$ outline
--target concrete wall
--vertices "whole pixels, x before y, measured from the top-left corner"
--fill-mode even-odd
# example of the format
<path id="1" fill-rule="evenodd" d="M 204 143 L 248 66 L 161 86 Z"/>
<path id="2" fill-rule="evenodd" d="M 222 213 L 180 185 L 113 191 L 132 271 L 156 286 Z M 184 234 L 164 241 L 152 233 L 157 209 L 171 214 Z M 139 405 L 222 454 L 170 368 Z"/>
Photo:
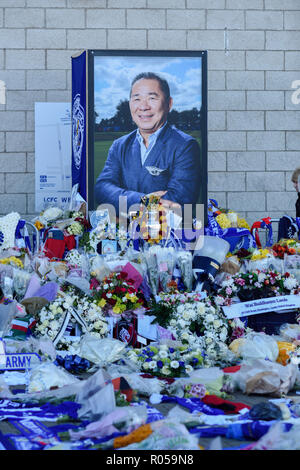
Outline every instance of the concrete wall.
<path id="1" fill-rule="evenodd" d="M 290 176 L 295 167 L 300 165 L 300 105 L 292 103 L 292 82 L 300 79 L 300 0 L 0 0 L 0 80 L 7 82 L 6 104 L 0 106 L 0 215 L 15 210 L 29 219 L 34 213 L 34 103 L 40 101 L 70 101 L 71 82 L 70 55 L 84 48 L 108 49 L 208 50 L 209 166 L 209 195 L 217 199 L 221 205 L 238 211 L 251 222 L 267 215 L 278 217 L 285 213 L 295 215 L 296 194 L 290 181 Z M 224 53 L 224 27 L 228 32 L 228 53 Z"/>

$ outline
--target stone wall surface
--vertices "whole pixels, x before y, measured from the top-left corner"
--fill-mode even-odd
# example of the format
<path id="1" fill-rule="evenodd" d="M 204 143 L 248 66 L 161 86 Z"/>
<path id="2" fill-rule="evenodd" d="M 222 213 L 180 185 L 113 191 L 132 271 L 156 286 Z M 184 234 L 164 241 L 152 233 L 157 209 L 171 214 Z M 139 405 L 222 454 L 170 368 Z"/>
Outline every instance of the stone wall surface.
<path id="1" fill-rule="evenodd" d="M 300 51 L 300 0 L 0 0 L 0 79 L 6 83 L 6 102 L 0 106 L 0 213 L 4 214 L 13 209 L 29 219 L 35 214 L 34 201 L 34 102 L 71 101 L 70 56 L 81 49 L 208 50 L 208 142 L 209 196 L 216 198 L 222 206 L 238 211 L 251 222 L 265 216 L 279 217 L 285 213 L 294 216 L 296 195 L 289 177 L 295 167 L 300 165 L 300 96 Z M 227 51 L 224 50 L 226 28 L 227 34 Z"/>

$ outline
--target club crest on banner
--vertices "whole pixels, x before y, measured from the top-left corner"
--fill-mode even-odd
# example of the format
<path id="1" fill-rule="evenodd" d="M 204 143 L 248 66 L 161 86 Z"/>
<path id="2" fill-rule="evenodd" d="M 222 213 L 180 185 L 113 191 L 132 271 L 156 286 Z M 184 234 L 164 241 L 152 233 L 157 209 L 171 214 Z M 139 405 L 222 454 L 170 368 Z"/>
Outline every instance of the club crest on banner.
<path id="1" fill-rule="evenodd" d="M 72 138 L 74 159 L 74 163 L 77 170 L 79 170 L 81 165 L 81 160 L 83 147 L 84 135 L 84 126 L 85 120 L 84 109 L 80 103 L 80 94 L 78 94 L 74 97 L 73 106 L 73 116 L 72 114 L 73 122 L 73 127 Z"/>

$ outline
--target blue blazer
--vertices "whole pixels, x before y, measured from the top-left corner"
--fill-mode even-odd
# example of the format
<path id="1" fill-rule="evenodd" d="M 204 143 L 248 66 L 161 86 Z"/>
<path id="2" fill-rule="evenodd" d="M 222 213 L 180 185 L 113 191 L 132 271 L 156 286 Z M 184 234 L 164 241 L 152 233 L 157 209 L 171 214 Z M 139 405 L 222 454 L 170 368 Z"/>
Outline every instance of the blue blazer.
<path id="1" fill-rule="evenodd" d="M 156 191 L 167 190 L 163 198 L 179 203 L 179 205 L 196 203 L 200 192 L 201 182 L 201 170 L 200 149 L 196 140 L 173 126 L 167 124 L 159 135 L 155 144 L 146 159 L 143 166 L 141 162 L 140 144 L 136 138 L 136 130 L 114 141 L 109 150 L 108 156 L 103 170 L 97 179 L 95 187 L 95 199 L 98 204 L 108 203 L 113 205 L 118 213 L 119 201 L 120 196 L 127 196 L 127 210 L 134 204 L 139 204 L 142 196 Z"/>

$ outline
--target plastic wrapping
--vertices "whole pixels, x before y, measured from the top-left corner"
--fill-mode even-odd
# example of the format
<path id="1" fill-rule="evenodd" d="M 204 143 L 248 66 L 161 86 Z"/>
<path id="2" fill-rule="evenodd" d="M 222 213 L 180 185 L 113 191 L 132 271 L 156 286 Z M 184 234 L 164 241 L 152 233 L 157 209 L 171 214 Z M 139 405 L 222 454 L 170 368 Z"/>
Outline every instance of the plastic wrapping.
<path id="1" fill-rule="evenodd" d="M 164 382 L 156 378 L 143 378 L 140 374 L 136 373 L 127 374 L 122 373 L 122 377 L 127 381 L 131 388 L 135 390 L 139 395 L 147 396 L 149 397 L 152 393 L 156 393 L 160 394 L 163 390 L 165 386 Z M 119 377 L 120 373 L 115 373 L 111 378 Z M 110 369 L 107 370 L 110 372 Z"/>
<path id="2" fill-rule="evenodd" d="M 31 336 L 25 341 L 17 341 L 12 340 L 6 341 L 6 353 L 25 353 L 29 352 L 37 353 L 41 358 L 41 359 L 54 361 L 56 357 L 56 351 L 52 341 L 49 339 L 44 337 L 40 338 L 36 338 Z"/>
<path id="3" fill-rule="evenodd" d="M 205 388 L 207 392 L 212 395 L 220 395 L 222 387 L 223 387 L 224 373 L 222 370 L 216 367 L 206 368 L 198 369 L 193 371 L 188 378 L 183 378 L 177 379 L 174 383 L 169 386 L 169 392 L 170 394 L 183 397 L 184 395 L 184 388 L 189 385 L 198 384 L 202 384 Z"/>
<path id="4" fill-rule="evenodd" d="M 23 270 L 15 268 L 13 268 L 13 288 L 16 295 L 17 300 L 21 301 L 24 297 L 29 283 L 31 278 L 32 274 Z"/>
<path id="5" fill-rule="evenodd" d="M 236 385 L 243 393 L 250 394 L 270 395 L 276 397 L 280 397 L 292 390 L 299 375 L 299 371 L 297 366 L 293 364 L 283 365 L 261 359 L 254 359 L 242 364 L 240 370 L 234 374 L 234 380 Z"/>
<path id="6" fill-rule="evenodd" d="M 274 362 L 276 361 L 279 353 L 278 345 L 275 339 L 270 336 L 263 333 L 250 333 L 245 337 L 241 338 L 239 342 L 235 339 L 235 347 L 237 344 L 237 348 L 235 348 L 235 354 L 243 358 L 244 361 L 255 359 L 267 359 Z"/>
<path id="7" fill-rule="evenodd" d="M 262 259 L 256 260 L 244 260 L 244 264 L 248 272 L 252 272 L 256 270 L 271 270 L 276 271 L 280 273 L 284 273 L 284 264 L 282 259 L 277 258 L 270 254 L 268 257 Z"/>
<path id="8" fill-rule="evenodd" d="M 48 271 L 46 275 L 48 280 L 51 281 L 58 281 L 63 279 L 67 276 L 69 269 L 66 263 L 62 261 L 52 261 L 49 265 L 50 271 Z"/>
<path id="9" fill-rule="evenodd" d="M 67 276 L 65 280 L 62 280 L 62 283 L 66 282 L 79 289 L 86 295 L 90 297 L 91 297 L 90 283 L 89 282 L 85 277 L 83 277 L 73 274 L 71 274 Z"/>
<path id="10" fill-rule="evenodd" d="M 17 303 L 16 301 L 12 301 L 7 303 L 5 302 L 0 304 L 0 337 L 3 337 L 7 335 L 10 329 L 11 322 L 12 320 L 15 316 L 17 312 Z"/>
<path id="11" fill-rule="evenodd" d="M 127 344 L 112 338 L 107 338 L 99 339 L 87 334 L 83 335 L 78 346 L 78 351 L 75 352 L 80 356 L 84 358 L 101 367 L 103 367 L 118 360 L 122 357 Z"/>
<path id="12" fill-rule="evenodd" d="M 111 271 L 104 259 L 105 258 L 98 255 L 91 259 L 90 267 L 91 271 L 98 281 L 101 281 L 110 274 Z"/>
<path id="13" fill-rule="evenodd" d="M 237 256 L 231 256 L 227 258 L 226 259 L 222 264 L 220 269 L 222 273 L 223 272 L 233 275 L 237 274 L 240 270 L 241 266 L 240 262 Z"/>
<path id="14" fill-rule="evenodd" d="M 14 290 L 13 287 L 13 277 L 7 275 L 2 273 L 1 277 L 0 278 L 0 287 L 5 297 L 12 299 L 13 297 Z"/>
<path id="15" fill-rule="evenodd" d="M 49 362 L 50 363 L 43 363 L 35 368 L 31 370 L 29 383 L 28 388 L 29 393 L 44 391 L 49 390 L 53 387 L 63 387 L 63 386 L 78 382 L 78 379 L 74 375 L 70 374 L 63 369 Z"/>
<path id="16" fill-rule="evenodd" d="M 180 269 L 183 282 L 187 290 L 191 291 L 193 286 L 193 281 L 194 279 L 192 267 L 192 253 L 189 251 L 183 250 L 179 250 L 176 254 L 176 262 Z"/>
<path id="17" fill-rule="evenodd" d="M 140 426 L 146 423 L 147 419 L 147 410 L 146 406 L 128 407 L 117 408 L 113 411 L 105 416 L 99 421 L 95 421 L 91 423 L 82 431 L 76 432 L 70 431 L 70 436 L 72 440 L 87 438 L 99 438 L 111 435 L 117 432 L 124 432 L 129 433 Z"/>
<path id="18" fill-rule="evenodd" d="M 144 253 L 144 261 L 147 267 L 148 273 L 149 286 L 150 286 L 152 293 L 155 297 L 158 293 L 159 283 L 159 278 L 157 275 L 157 263 L 156 258 L 153 253 L 149 251 L 145 252 Z"/>
<path id="19" fill-rule="evenodd" d="M 150 424 L 153 431 L 151 435 L 140 443 L 131 444 L 126 447 L 120 449 L 129 450 L 199 450 L 198 439 L 196 436 L 190 434 L 185 426 L 176 420 L 166 420 L 157 421 Z"/>
<path id="20" fill-rule="evenodd" d="M 168 283 L 172 280 L 172 276 L 175 263 L 175 252 L 174 248 L 170 247 L 171 248 L 160 248 L 157 252 L 157 261 L 159 276 L 159 280 L 162 288 L 164 292 L 168 292 Z"/>
<path id="21" fill-rule="evenodd" d="M 280 337 L 285 340 L 288 341 L 292 341 L 296 340 L 300 341 L 300 325 L 298 324 L 291 324 L 285 323 L 280 326 L 279 333 Z"/>
<path id="22" fill-rule="evenodd" d="M 250 446 L 250 450 L 300 450 L 300 439 L 299 441 L 300 425 L 296 423 L 287 433 L 285 423 L 275 423 L 264 436 L 261 437 L 257 442 Z"/>
<path id="23" fill-rule="evenodd" d="M 10 390 L 9 385 L 5 380 L 4 375 L 0 375 L 0 399 L 5 398 L 11 398 L 14 396 Z"/>
<path id="24" fill-rule="evenodd" d="M 80 390 L 76 396 L 76 402 L 82 405 L 77 415 L 82 419 L 84 418 L 94 420 L 99 419 L 103 416 L 108 414 L 115 410 L 116 406 L 115 399 L 114 388 L 109 376 L 105 370 L 101 369 L 85 381 L 84 381 Z"/>
<path id="25" fill-rule="evenodd" d="M 284 257 L 284 271 L 293 274 L 299 283 L 300 283 L 300 254 L 290 255 L 285 254 Z"/>
<path id="26" fill-rule="evenodd" d="M 72 396 L 76 395 L 82 387 L 83 382 L 78 380 L 77 382 L 74 382 L 68 385 L 65 385 L 55 389 L 35 392 L 29 393 L 21 393 L 13 394 L 12 396 L 19 401 L 25 403 L 27 402 L 32 403 L 44 401 L 48 403 L 55 402 L 58 400 L 68 399 Z M 5 398 L 11 396 L 6 394 L 5 390 L 1 391 L 1 377 L 0 380 L 0 398 Z"/>

